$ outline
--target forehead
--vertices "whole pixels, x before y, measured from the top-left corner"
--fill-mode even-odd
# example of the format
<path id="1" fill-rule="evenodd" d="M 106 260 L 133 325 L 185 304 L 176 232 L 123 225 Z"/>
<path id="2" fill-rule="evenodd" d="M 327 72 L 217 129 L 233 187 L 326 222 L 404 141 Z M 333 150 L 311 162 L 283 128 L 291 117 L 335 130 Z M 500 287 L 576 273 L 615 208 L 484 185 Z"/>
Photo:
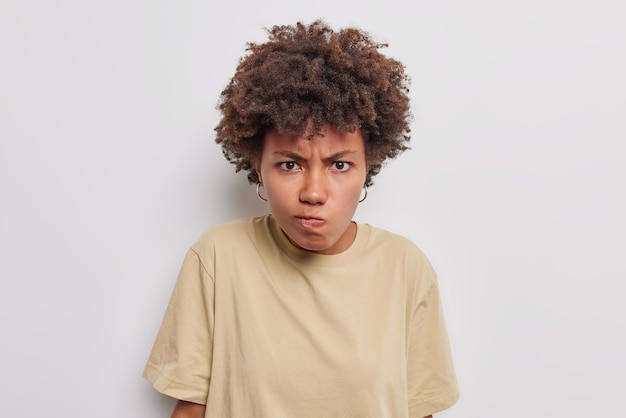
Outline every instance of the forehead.
<path id="1" fill-rule="evenodd" d="M 296 135 L 275 130 L 269 130 L 264 137 L 263 148 L 264 153 L 276 151 L 282 149 L 288 150 L 294 152 L 310 152 L 314 151 L 335 153 L 334 152 L 342 151 L 365 152 L 365 145 L 360 130 L 356 130 L 352 132 L 346 132 L 337 130 L 329 125 L 325 125 L 322 129 L 319 134 L 311 137 L 306 132 L 301 135 Z"/>

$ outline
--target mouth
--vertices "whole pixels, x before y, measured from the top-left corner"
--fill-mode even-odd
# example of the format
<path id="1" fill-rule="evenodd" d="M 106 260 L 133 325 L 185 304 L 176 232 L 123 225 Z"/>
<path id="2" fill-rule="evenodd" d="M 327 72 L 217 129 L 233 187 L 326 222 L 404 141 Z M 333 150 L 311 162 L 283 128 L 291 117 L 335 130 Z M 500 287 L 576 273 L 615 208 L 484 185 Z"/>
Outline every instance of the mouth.
<path id="1" fill-rule="evenodd" d="M 323 219 L 311 217 L 297 217 L 297 219 L 300 223 L 300 224 L 306 228 L 316 228 L 322 226 L 325 222 Z"/>

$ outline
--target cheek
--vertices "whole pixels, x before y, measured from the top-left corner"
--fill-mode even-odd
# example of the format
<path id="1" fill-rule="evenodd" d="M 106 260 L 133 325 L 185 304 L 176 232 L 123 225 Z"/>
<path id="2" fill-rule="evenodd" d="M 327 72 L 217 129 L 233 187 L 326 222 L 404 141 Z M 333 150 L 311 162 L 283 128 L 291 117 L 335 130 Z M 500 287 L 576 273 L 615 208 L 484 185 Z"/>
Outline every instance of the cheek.
<path id="1" fill-rule="evenodd" d="M 272 179 L 270 175 L 265 179 L 264 186 L 268 198 L 270 198 L 270 202 L 273 202 L 277 206 L 285 205 L 290 199 L 294 192 L 289 186 L 283 182 L 277 182 Z"/>
<path id="2" fill-rule="evenodd" d="M 339 205 L 346 209 L 346 211 L 350 211 L 355 210 L 362 196 L 363 190 L 362 185 L 356 184 L 349 188 L 337 193 L 338 198 L 336 200 L 338 205 Z"/>

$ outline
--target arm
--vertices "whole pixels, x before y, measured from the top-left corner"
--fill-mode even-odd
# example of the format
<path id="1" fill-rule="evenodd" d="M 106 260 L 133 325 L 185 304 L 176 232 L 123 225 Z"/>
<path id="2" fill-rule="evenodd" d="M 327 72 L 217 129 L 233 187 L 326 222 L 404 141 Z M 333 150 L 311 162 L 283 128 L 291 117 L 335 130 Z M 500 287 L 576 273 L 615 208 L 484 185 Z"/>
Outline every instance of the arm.
<path id="1" fill-rule="evenodd" d="M 207 406 L 190 402 L 179 400 L 170 418 L 204 418 L 205 414 L 206 407 Z"/>
<path id="2" fill-rule="evenodd" d="M 407 377 L 410 415 L 428 418 L 436 412 L 449 408 L 457 401 L 459 395 L 445 323 L 439 290 L 435 273 L 427 259 L 422 255 L 421 259 L 416 260 L 417 267 L 415 273 L 423 281 L 417 285 L 413 297 L 413 310 L 409 319 L 410 323 L 410 329 L 407 359 Z"/>

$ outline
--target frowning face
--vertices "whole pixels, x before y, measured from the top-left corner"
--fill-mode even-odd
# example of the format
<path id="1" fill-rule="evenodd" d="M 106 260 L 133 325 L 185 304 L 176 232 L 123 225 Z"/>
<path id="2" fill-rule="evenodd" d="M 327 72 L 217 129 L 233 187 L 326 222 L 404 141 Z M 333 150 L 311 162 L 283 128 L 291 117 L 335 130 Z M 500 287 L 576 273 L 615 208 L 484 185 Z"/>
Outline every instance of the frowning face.
<path id="1" fill-rule="evenodd" d="M 282 230 L 293 244 L 303 249 L 320 254 L 337 254 L 349 248 L 356 236 L 356 226 L 352 221 L 366 179 L 367 167 L 364 141 L 360 131 L 350 132 L 340 132 L 325 124 L 320 135 L 306 140 L 306 135 L 296 136 L 271 130 L 266 133 L 260 161 L 257 167 L 257 171 L 266 191 L 271 213 Z"/>

